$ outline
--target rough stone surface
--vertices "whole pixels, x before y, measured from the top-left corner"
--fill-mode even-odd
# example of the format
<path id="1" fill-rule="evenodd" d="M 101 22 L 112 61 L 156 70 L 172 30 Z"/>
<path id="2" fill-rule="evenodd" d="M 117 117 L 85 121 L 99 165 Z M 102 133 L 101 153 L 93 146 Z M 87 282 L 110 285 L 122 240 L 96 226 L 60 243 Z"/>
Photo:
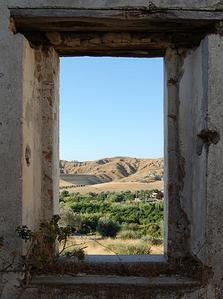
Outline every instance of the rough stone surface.
<path id="1" fill-rule="evenodd" d="M 0 214 L 0 227 L 1 235 L 6 236 L 9 242 L 9 246 L 13 243 L 16 249 L 19 245 L 20 241 L 15 239 L 14 228 L 21 223 L 22 219 L 22 108 L 23 104 L 22 100 L 23 96 L 23 85 L 22 81 L 23 73 L 23 53 L 24 39 L 19 33 L 16 37 L 8 30 L 9 24 L 9 12 L 2 4 L 0 7 L 0 46 L 1 50 L 0 61 L 0 88 L 1 92 L 0 99 L 0 167 L 1 171 L 0 180 L 0 199 L 1 203 Z"/>
<path id="2" fill-rule="evenodd" d="M 186 0 L 155 0 L 151 1 L 139 0 L 136 1 L 132 0 L 107 0 L 105 1 L 101 0 L 97 1 L 91 0 L 80 0 L 76 1 L 70 0 L 52 0 L 48 1 L 40 0 L 38 2 L 30 0 L 22 0 L 18 1 L 14 0 L 3 0 L 3 4 L 4 3 L 10 7 L 26 7 L 30 8 L 35 7 L 50 7 L 83 8 L 95 8 L 99 9 L 104 8 L 135 7 L 150 7 L 152 4 L 158 7 L 185 8 L 201 9 L 210 8 L 214 9 L 218 8 L 222 8 L 223 4 L 221 0 L 204 0 L 200 1 Z"/>
<path id="3" fill-rule="evenodd" d="M 223 86 L 223 38 L 220 32 L 213 34 L 207 34 L 197 46 L 190 49 L 171 47 L 168 43 L 162 45 L 165 52 L 165 141 L 166 160 L 165 164 L 166 186 L 166 214 L 165 263 L 157 265 L 149 263 L 143 279 L 144 283 L 137 284 L 138 279 L 128 285 L 121 281 L 108 283 L 106 273 L 108 265 L 95 266 L 93 275 L 99 268 L 106 272 L 99 283 L 87 276 L 85 282 L 78 283 L 73 276 L 74 284 L 60 280 L 60 276 L 51 284 L 44 281 L 38 284 L 32 283 L 26 288 L 21 288 L 21 274 L 14 272 L 0 273 L 0 295 L 2 299 L 35 299 L 58 298 L 72 299 L 120 298 L 131 299 L 135 298 L 176 299 L 223 299 L 223 238 L 222 234 L 223 226 L 221 219 L 223 208 L 222 198 L 223 174 L 223 110 L 222 106 Z M 32 48 L 27 39 L 20 33 L 15 34 L 13 22 L 10 23 L 10 7 L 25 8 L 48 8 L 107 9 L 130 9 L 147 8 L 151 10 L 162 8 L 196 10 L 223 10 L 223 2 L 218 0 L 196 1 L 158 1 L 90 1 L 53 0 L 49 1 L 13 0 L 2 0 L 0 4 L 0 166 L 1 170 L 0 183 L 0 235 L 6 236 L 9 255 L 11 250 L 24 251 L 22 243 L 15 236 L 16 225 L 27 224 L 34 229 L 42 219 L 48 219 L 57 211 L 58 193 L 58 111 L 59 107 L 58 88 L 59 58 L 55 49 L 61 42 L 61 36 L 56 33 L 46 33 L 52 44 L 39 44 Z M 174 275 L 184 280 L 186 275 L 193 281 L 186 287 L 175 283 L 170 279 Z M 111 34 L 103 36 L 106 43 L 120 43 L 120 34 Z M 156 284 L 151 284 L 152 278 L 159 278 L 159 269 L 170 283 L 164 287 L 158 279 Z M 81 47 L 81 41 L 72 37 L 66 40 L 72 46 Z M 89 44 L 99 44 L 97 33 L 91 42 L 86 44 L 87 52 Z M 137 266 L 142 277 L 145 264 L 138 263 Z M 131 35 L 121 35 L 126 43 L 126 36 L 132 43 Z M 123 272 L 119 266 L 119 275 L 125 276 L 127 272 Z M 128 265 L 128 275 L 134 267 Z"/>

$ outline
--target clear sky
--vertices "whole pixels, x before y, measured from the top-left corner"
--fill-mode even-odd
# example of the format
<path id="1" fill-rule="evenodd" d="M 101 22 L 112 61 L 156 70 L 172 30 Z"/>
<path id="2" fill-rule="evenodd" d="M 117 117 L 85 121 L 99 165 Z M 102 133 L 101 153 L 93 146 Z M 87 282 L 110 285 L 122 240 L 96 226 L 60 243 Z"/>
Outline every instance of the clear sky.
<path id="1" fill-rule="evenodd" d="M 84 161 L 85 160 L 93 160 L 106 157 L 121 156 L 126 156 L 142 158 L 150 158 L 163 157 L 163 59 L 159 58 L 154 59 L 122 58 L 103 58 L 86 57 L 76 58 L 61 58 L 60 85 L 60 159 Z"/>

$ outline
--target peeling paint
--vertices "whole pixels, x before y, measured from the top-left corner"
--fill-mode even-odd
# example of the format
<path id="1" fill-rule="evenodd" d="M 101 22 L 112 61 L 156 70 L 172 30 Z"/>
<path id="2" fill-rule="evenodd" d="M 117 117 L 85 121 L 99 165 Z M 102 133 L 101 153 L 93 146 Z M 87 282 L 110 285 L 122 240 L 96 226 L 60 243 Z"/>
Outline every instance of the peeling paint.
<path id="1" fill-rule="evenodd" d="M 50 152 L 43 152 L 46 160 L 50 162 L 52 161 L 52 151 L 48 151 Z"/>
<path id="2" fill-rule="evenodd" d="M 27 145 L 25 151 L 25 158 L 27 166 L 30 166 L 31 162 L 31 149 L 29 145 Z"/>

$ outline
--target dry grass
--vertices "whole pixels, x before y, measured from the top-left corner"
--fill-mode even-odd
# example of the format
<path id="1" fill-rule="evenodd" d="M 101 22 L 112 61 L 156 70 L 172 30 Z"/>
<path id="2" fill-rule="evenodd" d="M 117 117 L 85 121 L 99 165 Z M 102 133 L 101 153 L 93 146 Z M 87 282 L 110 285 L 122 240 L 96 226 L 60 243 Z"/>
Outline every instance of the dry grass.
<path id="1" fill-rule="evenodd" d="M 104 183 L 92 185 L 87 185 L 82 187 L 68 188 L 69 192 L 79 192 L 83 194 L 91 192 L 99 193 L 108 191 L 111 192 L 118 192 L 132 190 L 130 191 L 145 190 L 150 190 L 155 189 L 162 190 L 163 188 L 163 181 L 156 181 L 154 182 L 149 183 L 129 182 L 114 182 Z"/>
<path id="2" fill-rule="evenodd" d="M 109 245 L 112 244 L 119 244 L 122 242 L 126 244 L 136 244 L 141 242 L 141 240 L 140 239 L 132 240 L 133 239 L 124 240 L 108 238 L 103 238 L 96 236 L 88 237 L 90 236 L 84 236 L 82 237 L 70 237 L 68 242 L 68 246 L 70 246 L 73 244 L 82 244 L 79 246 L 83 247 L 87 247 L 85 249 L 85 253 L 88 255 L 114 255 L 115 253 L 108 250 Z M 160 246 L 151 246 L 151 254 L 163 254 L 163 247 L 162 245 Z"/>

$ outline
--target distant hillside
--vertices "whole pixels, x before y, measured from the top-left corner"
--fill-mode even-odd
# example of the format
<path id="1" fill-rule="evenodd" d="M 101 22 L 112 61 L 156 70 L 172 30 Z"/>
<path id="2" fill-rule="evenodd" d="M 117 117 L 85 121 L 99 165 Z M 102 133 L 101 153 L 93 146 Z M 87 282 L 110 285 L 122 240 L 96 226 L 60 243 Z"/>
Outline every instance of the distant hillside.
<path id="1" fill-rule="evenodd" d="M 84 183 L 89 185 L 93 184 L 97 184 L 109 182 L 134 182 L 147 183 L 164 179 L 163 178 L 163 158 L 155 159 L 142 159 L 126 157 L 116 157 L 112 158 L 106 158 L 93 161 L 77 162 L 79 161 L 67 161 L 61 160 L 60 162 L 61 178 L 62 180 L 66 178 L 66 181 L 72 182 L 72 177 L 74 177 L 80 184 Z M 86 182 L 82 182 L 84 177 Z"/>

